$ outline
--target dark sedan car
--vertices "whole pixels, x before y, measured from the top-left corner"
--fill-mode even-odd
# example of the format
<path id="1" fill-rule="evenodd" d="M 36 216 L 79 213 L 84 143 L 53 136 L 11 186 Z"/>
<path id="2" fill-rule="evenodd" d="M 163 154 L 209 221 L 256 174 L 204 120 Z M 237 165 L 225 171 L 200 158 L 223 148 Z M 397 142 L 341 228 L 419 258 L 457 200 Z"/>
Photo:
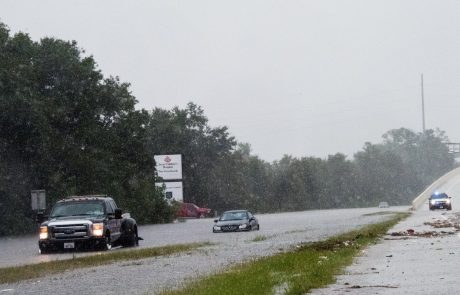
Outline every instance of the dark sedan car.
<path id="1" fill-rule="evenodd" d="M 213 233 L 220 232 L 248 231 L 255 230 L 259 230 L 260 226 L 257 219 L 252 214 L 252 213 L 246 210 L 233 210 L 229 211 L 225 211 L 219 219 L 214 220 L 215 224 L 213 227 Z"/>
<path id="2" fill-rule="evenodd" d="M 451 197 L 449 197 L 446 193 L 442 193 L 436 192 L 435 193 L 431 195 L 428 201 L 429 203 L 429 208 L 430 210 L 439 209 L 443 209 L 452 210 Z"/>

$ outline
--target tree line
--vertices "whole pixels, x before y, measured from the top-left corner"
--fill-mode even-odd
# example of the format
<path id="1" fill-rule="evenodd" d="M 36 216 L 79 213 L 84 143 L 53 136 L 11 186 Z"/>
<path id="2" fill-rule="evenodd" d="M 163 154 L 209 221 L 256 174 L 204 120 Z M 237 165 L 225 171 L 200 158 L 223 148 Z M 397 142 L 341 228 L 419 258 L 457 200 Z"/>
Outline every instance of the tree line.
<path id="1" fill-rule="evenodd" d="M 30 232 L 34 229 L 34 214 L 30 207 L 30 190 L 45 189 L 49 206 L 64 196 L 100 193 L 112 195 L 120 206 L 131 213 L 141 223 L 155 223 L 170 222 L 175 216 L 176 208 L 165 200 L 163 190 L 155 187 L 156 176 L 153 156 L 157 154 L 182 154 L 183 162 L 184 200 L 209 207 L 218 212 L 229 209 L 245 208 L 258 212 L 277 212 L 295 210 L 375 206 L 380 201 L 387 201 L 392 205 L 406 204 L 432 181 L 455 166 L 455 161 L 444 144 L 447 138 L 441 130 L 429 130 L 424 133 L 419 133 L 403 128 L 391 130 L 384 134 L 382 142 L 377 144 L 368 143 L 350 159 L 339 153 L 326 158 L 285 156 L 281 159 L 270 163 L 253 154 L 249 144 L 237 142 L 226 127 L 211 127 L 201 106 L 190 102 L 185 108 L 176 107 L 170 110 L 156 108 L 152 110 L 136 109 L 137 100 L 130 92 L 128 83 L 123 83 L 116 77 L 104 77 L 92 56 L 88 56 L 75 43 L 52 38 L 44 38 L 37 42 L 24 33 L 11 35 L 6 25 L 0 24 L 0 236 Z"/>

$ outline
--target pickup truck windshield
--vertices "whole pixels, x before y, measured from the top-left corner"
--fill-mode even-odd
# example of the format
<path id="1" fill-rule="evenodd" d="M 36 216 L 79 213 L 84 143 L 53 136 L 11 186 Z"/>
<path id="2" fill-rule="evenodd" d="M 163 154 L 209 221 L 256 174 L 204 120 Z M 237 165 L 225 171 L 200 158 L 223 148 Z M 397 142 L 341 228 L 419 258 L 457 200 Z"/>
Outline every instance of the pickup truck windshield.
<path id="1" fill-rule="evenodd" d="M 104 214 L 104 207 L 102 202 L 82 202 L 64 202 L 56 204 L 51 213 L 50 217 L 53 218 L 57 217 L 74 216 L 98 215 Z"/>

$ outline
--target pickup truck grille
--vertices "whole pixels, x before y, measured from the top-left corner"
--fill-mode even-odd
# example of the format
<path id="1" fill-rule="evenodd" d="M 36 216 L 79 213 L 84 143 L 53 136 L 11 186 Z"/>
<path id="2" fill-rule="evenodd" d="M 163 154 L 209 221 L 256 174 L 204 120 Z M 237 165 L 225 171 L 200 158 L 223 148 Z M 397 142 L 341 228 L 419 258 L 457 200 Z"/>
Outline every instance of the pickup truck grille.
<path id="1" fill-rule="evenodd" d="M 55 239 L 61 240 L 72 239 L 86 238 L 89 237 L 89 230 L 87 225 L 85 224 L 76 224 L 72 225 L 57 225 L 50 227 L 51 237 Z"/>

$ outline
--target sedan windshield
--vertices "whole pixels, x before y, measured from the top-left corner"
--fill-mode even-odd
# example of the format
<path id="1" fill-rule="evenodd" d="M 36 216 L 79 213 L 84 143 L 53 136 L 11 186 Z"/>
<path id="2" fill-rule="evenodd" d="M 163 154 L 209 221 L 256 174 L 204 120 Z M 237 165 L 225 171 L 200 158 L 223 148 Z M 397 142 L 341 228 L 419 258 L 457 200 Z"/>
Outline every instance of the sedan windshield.
<path id="1" fill-rule="evenodd" d="M 431 199 L 443 199 L 448 198 L 447 194 L 443 193 L 441 194 L 433 194 L 431 197 Z"/>
<path id="2" fill-rule="evenodd" d="M 235 220 L 240 220 L 247 219 L 247 213 L 245 212 L 226 212 L 221 216 L 220 220 L 222 221 Z"/>
<path id="3" fill-rule="evenodd" d="M 53 209 L 50 217 L 60 217 L 71 216 L 100 215 L 104 214 L 104 210 L 103 203 L 99 202 L 64 202 L 56 204 Z"/>

